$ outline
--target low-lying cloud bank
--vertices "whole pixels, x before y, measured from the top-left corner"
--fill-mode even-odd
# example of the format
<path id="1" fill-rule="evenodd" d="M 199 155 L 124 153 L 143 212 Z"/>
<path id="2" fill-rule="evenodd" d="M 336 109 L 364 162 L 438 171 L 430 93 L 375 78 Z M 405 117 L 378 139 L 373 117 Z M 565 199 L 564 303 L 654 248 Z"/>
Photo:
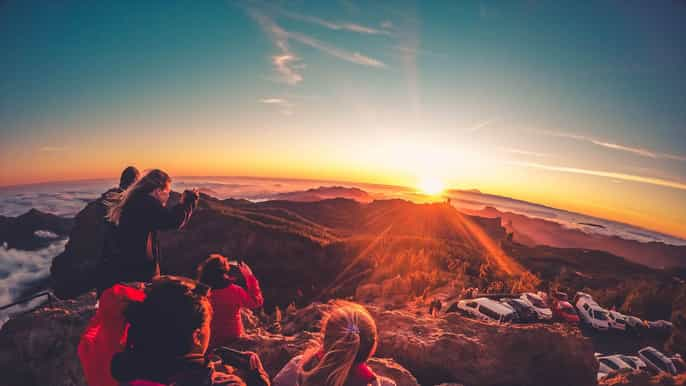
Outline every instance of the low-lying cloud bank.
<path id="1" fill-rule="evenodd" d="M 0 306 L 14 302 L 24 295 L 26 291 L 39 282 L 46 279 L 49 275 L 51 263 L 54 257 L 64 251 L 68 239 L 64 239 L 55 242 L 43 249 L 32 251 L 25 251 L 12 248 L 8 248 L 6 244 L 0 246 Z M 0 326 L 8 315 L 30 308 L 33 304 L 25 304 L 12 307 L 6 310 L 0 311 Z"/>

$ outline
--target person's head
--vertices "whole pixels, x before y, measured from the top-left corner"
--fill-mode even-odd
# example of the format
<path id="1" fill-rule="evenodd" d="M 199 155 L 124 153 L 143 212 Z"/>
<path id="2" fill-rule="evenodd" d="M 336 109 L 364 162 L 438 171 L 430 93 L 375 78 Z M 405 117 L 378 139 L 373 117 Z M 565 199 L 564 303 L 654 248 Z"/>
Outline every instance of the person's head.
<path id="1" fill-rule="evenodd" d="M 148 194 L 155 198 L 164 206 L 168 201 L 171 190 L 171 183 L 172 181 L 168 174 L 163 171 L 158 169 L 154 169 L 145 174 L 135 185 L 135 188 L 138 193 Z"/>
<path id="2" fill-rule="evenodd" d="M 154 169 L 149 171 L 131 185 L 122 193 L 112 193 L 107 196 L 108 211 L 107 216 L 108 220 L 115 224 L 118 224 L 122 211 L 128 200 L 137 195 L 146 194 L 151 196 L 158 200 L 162 205 L 166 205 L 171 189 L 171 179 L 168 174 L 158 169 Z"/>
<path id="3" fill-rule="evenodd" d="M 219 254 L 212 254 L 197 267 L 197 280 L 213 289 L 219 289 L 224 288 L 231 284 L 240 284 L 242 275 L 237 265 L 231 264 L 227 258 Z"/>
<path id="4" fill-rule="evenodd" d="M 122 171 L 120 179 L 119 188 L 125 190 L 134 183 L 137 181 L 140 176 L 140 173 L 137 168 L 133 167 L 134 166 L 129 166 Z"/>
<path id="5" fill-rule="evenodd" d="M 305 353 L 303 364 L 303 378 L 302 386 L 324 385 L 329 386 L 341 386 L 345 384 L 350 372 L 354 365 L 366 362 L 376 351 L 378 338 L 376 324 L 369 312 L 361 305 L 345 301 L 336 301 L 329 313 L 323 319 L 321 331 L 323 335 L 322 342 Z"/>
<path id="6" fill-rule="evenodd" d="M 130 325 L 128 332 L 127 349 L 138 354 L 166 357 L 176 357 L 192 353 L 199 354 L 204 354 L 208 347 L 212 314 L 211 305 L 207 297 L 210 288 L 193 280 L 185 278 L 172 276 L 162 276 L 153 280 L 151 285 L 146 291 L 146 299 L 142 302 L 135 302 L 128 305 L 124 314 Z"/>

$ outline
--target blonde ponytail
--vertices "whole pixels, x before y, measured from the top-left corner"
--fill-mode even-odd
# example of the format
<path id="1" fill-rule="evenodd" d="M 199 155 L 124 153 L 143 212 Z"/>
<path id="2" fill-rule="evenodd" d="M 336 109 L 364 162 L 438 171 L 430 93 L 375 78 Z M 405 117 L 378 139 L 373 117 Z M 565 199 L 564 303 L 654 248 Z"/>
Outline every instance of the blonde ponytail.
<path id="1" fill-rule="evenodd" d="M 334 304 L 334 308 L 324 320 L 322 329 L 323 335 L 323 341 L 308 350 L 303 356 L 300 386 L 344 386 L 349 379 L 351 371 L 355 365 L 365 362 L 375 352 L 377 341 L 377 332 L 374 320 L 365 308 L 355 303 L 339 301 Z"/>

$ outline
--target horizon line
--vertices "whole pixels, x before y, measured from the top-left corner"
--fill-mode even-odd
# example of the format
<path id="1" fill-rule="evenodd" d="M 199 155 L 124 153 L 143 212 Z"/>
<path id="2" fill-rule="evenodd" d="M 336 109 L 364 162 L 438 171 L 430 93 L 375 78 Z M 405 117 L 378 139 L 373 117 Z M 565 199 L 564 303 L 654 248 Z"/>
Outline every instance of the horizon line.
<path id="1" fill-rule="evenodd" d="M 449 192 L 460 193 L 469 193 L 501 198 L 568 213 L 575 214 L 628 226 L 655 233 L 661 236 L 665 236 L 686 242 L 686 237 L 679 236 L 668 232 L 651 229 L 641 225 L 585 213 L 580 211 L 575 211 L 503 195 L 485 192 L 477 188 L 462 189 L 454 188 L 444 188 L 441 198 L 452 198 L 444 194 Z M 407 191 L 422 194 L 416 189 L 408 186 L 374 183 L 359 181 L 324 179 L 317 179 L 297 177 L 292 178 L 288 177 L 275 177 L 236 175 L 180 175 L 182 176 L 172 177 L 172 181 L 185 178 L 228 178 L 264 180 L 275 180 L 330 183 L 373 186 L 387 188 L 399 188 Z M 56 180 L 12 185 L 0 185 L 0 191 L 6 189 L 44 185 L 66 183 L 93 182 L 98 181 L 111 181 L 116 182 L 118 178 L 86 178 L 84 179 Z M 501 210 L 492 205 L 484 204 L 484 208 L 490 206 L 501 212 L 518 214 L 507 209 Z M 526 217 L 539 218 L 546 221 L 557 222 L 553 220 L 538 217 L 527 214 Z M 668 246 L 673 244 L 665 243 Z M 413 202 L 411 199 L 406 201 Z"/>

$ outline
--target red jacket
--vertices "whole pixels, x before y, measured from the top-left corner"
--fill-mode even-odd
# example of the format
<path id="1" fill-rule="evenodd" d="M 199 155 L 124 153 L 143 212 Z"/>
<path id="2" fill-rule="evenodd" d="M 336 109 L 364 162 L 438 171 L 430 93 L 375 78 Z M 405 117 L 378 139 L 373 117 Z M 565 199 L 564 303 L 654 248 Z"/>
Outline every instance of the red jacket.
<path id="1" fill-rule="evenodd" d="M 110 362 L 114 354 L 124 349 L 129 325 L 124 315 L 125 308 L 131 301 L 143 301 L 146 295 L 144 291 L 116 284 L 102 293 L 98 309 L 81 337 L 78 348 L 78 354 L 87 384 L 91 386 L 115 386 L 119 383 L 113 379 L 110 373 Z"/>
<path id="2" fill-rule="evenodd" d="M 261 307 L 264 301 L 258 280 L 252 275 L 245 277 L 247 290 L 237 285 L 232 284 L 225 288 L 212 290 L 209 297 L 213 308 L 213 316 L 211 324 L 211 334 L 210 347 L 215 347 L 223 345 L 242 336 L 244 332 L 243 326 L 240 314 L 240 309 L 244 307 L 252 309 Z"/>

